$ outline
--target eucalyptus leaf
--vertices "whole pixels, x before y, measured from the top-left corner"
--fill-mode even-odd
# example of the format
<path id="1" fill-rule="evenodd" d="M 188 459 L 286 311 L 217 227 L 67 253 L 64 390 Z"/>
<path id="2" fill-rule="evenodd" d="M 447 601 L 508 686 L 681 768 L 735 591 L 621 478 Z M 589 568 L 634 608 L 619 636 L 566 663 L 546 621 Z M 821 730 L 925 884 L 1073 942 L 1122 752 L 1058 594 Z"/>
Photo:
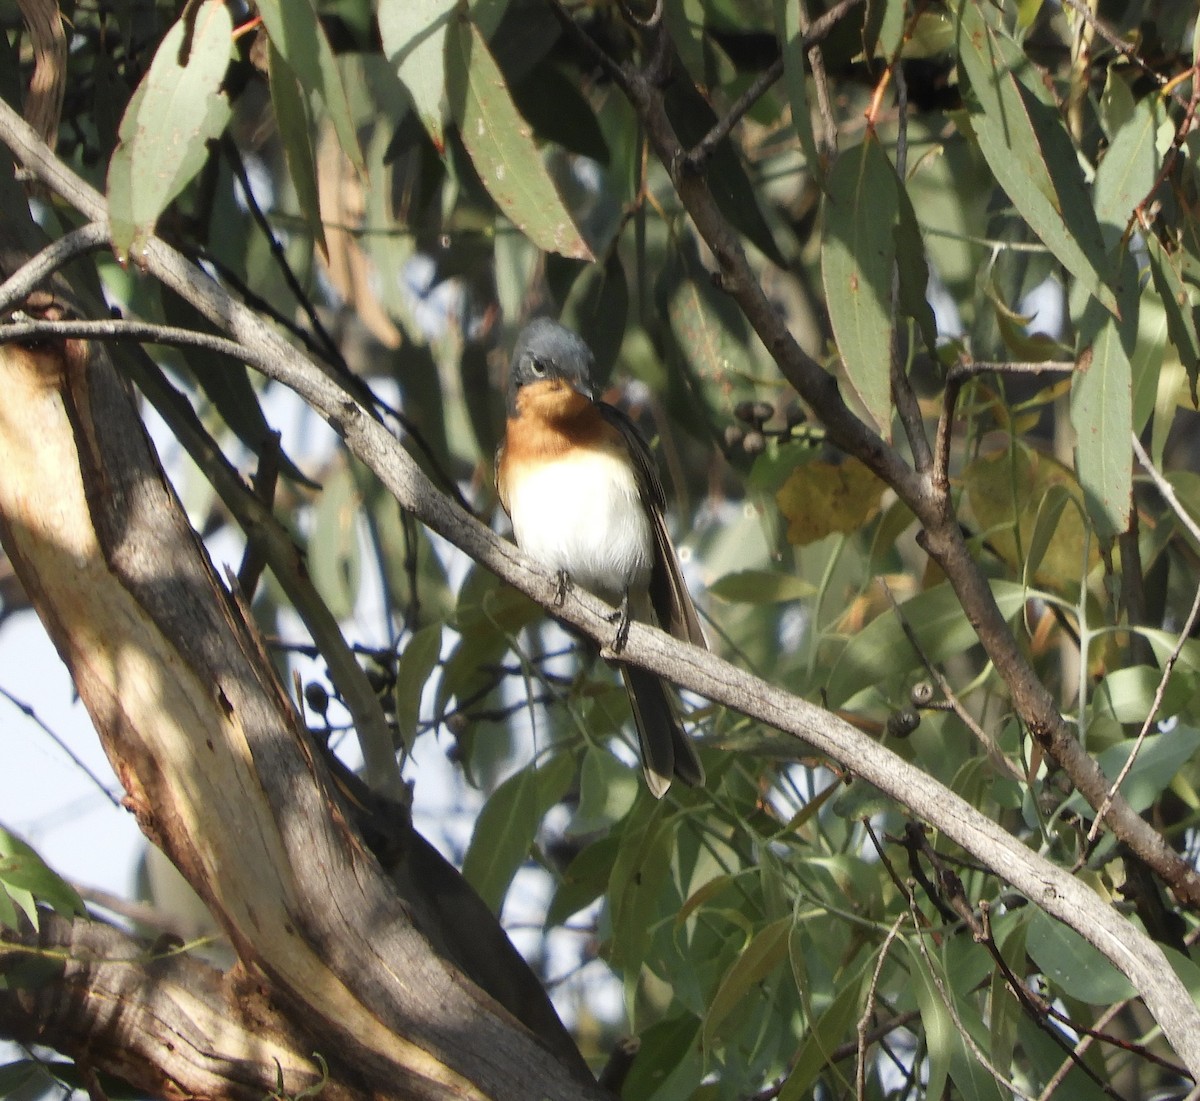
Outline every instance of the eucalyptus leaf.
<path id="1" fill-rule="evenodd" d="M 271 43 L 279 52 L 303 87 L 319 96 L 327 111 L 342 150 L 360 176 L 365 176 L 366 169 L 346 89 L 332 48 L 312 0 L 260 0 L 257 7 Z"/>
<path id="2" fill-rule="evenodd" d="M 863 143 L 839 156 L 827 179 L 828 193 L 821 253 L 821 270 L 830 320 L 847 376 L 878 428 L 887 436 L 891 425 L 892 293 L 896 256 L 895 228 L 899 215 L 898 183 L 894 169 L 874 132 L 869 132 Z"/>
<path id="3" fill-rule="evenodd" d="M 996 179 L 1023 218 L 1072 275 L 1109 310 L 1116 310 L 1116 300 L 1108 285 L 1109 269 L 1103 237 L 1081 174 L 1074 148 L 1057 113 L 1006 64 L 1014 48 L 1002 31 L 993 27 L 974 0 L 962 0 L 960 7 L 959 61 L 975 100 L 970 119 L 981 150 Z"/>
<path id="4" fill-rule="evenodd" d="M 192 18 L 185 16 L 174 24 L 162 41 L 120 124 L 119 143 L 110 161 L 107 186 L 113 246 L 118 256 L 136 260 L 145 240 L 153 234 L 159 216 L 195 176 L 208 159 L 207 141 L 222 134 L 231 116 L 230 102 L 221 87 L 231 58 L 233 26 L 229 8 L 220 0 L 203 0 Z"/>
<path id="5" fill-rule="evenodd" d="M 509 887 L 518 870 L 527 858 L 541 822 L 550 808 L 560 801 L 566 792 L 574 775 L 574 764 L 568 755 L 557 755 L 540 767 L 526 767 L 505 781 L 492 793 L 476 820 L 474 832 L 463 862 L 463 875 L 495 914 L 499 914 Z"/>
<path id="6" fill-rule="evenodd" d="M 506 217 L 541 249 L 590 261 L 592 254 L 556 190 L 528 127 L 517 111 L 502 74 L 491 55 L 483 35 L 473 23 L 455 19 L 448 26 L 446 36 L 446 86 L 451 109 L 459 134 L 483 185 Z"/>

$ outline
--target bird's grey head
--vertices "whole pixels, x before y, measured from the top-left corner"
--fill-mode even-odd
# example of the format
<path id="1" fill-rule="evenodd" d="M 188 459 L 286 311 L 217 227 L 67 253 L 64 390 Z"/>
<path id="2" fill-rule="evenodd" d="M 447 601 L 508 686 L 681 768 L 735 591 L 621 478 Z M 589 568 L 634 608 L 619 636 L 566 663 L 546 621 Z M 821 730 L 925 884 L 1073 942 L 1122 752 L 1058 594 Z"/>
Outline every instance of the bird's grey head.
<path id="1" fill-rule="evenodd" d="M 546 379 L 561 379 L 590 399 L 594 399 L 593 366 L 593 355 L 587 344 L 579 335 L 548 318 L 539 318 L 529 323 L 520 333 L 514 346 L 510 374 L 508 396 L 510 409 L 514 407 L 516 393 L 522 386 Z"/>

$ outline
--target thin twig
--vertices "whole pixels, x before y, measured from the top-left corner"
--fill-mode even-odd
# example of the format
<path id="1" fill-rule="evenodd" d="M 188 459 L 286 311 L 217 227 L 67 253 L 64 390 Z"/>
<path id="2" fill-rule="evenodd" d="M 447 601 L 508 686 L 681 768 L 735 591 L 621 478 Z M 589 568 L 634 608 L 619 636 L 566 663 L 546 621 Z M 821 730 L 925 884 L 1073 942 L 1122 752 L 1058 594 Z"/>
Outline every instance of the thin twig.
<path id="1" fill-rule="evenodd" d="M 714 151 L 766 91 L 781 78 L 785 69 L 782 51 L 736 100 L 700 141 L 696 143 L 683 159 L 683 167 L 692 171 L 698 171 Z M 866 0 L 841 0 L 804 29 L 799 47 L 811 55 L 818 43 L 825 39 L 841 19 Z M 784 42 L 781 49 L 790 48 Z"/>
<path id="2" fill-rule="evenodd" d="M 236 341 L 215 335 L 177 327 L 124 319 L 74 320 L 46 320 L 13 322 L 0 325 L 0 343 L 29 342 L 53 338 L 70 339 L 131 340 L 173 346 L 193 346 L 223 354 L 241 362 L 247 362 L 246 349 Z"/>
<path id="3" fill-rule="evenodd" d="M 37 713 L 33 707 L 15 696 L 5 688 L 0 687 L 0 695 L 43 731 L 68 757 L 75 766 L 80 769 L 114 807 L 121 808 L 121 801 L 101 779 Z"/>
<path id="4" fill-rule="evenodd" d="M 1027 1094 L 1013 1081 L 1001 1073 L 991 1062 L 964 1025 L 930 955 L 916 917 L 919 912 L 915 898 L 910 894 L 909 905 L 914 917 L 914 927 L 916 931 L 916 942 L 927 967 L 929 975 L 941 1000 L 962 1040 L 970 1050 L 980 1065 L 1004 1088 L 1010 1091 L 1022 1101 L 1036 1101 Z"/>
<path id="5" fill-rule="evenodd" d="M 252 218 L 266 239 L 273 259 L 292 294 L 307 318 L 312 331 L 320 342 L 325 356 L 341 370 L 350 375 L 350 370 L 336 342 L 321 320 L 310 296 L 306 293 L 288 260 L 286 253 L 256 197 L 240 151 L 231 137 L 227 133 L 220 142 L 221 149 L 231 166 L 240 186 Z"/>
<path id="6" fill-rule="evenodd" d="M 1104 816 L 1134 764 L 1145 740 L 1155 723 L 1176 663 L 1200 616 L 1200 587 L 1198 587 L 1186 621 L 1180 630 L 1175 644 L 1166 660 L 1148 712 L 1129 755 L 1111 786 L 1108 794 L 1099 808 L 1087 835 L 1088 847 L 1094 844 L 1103 823 Z M 1131 434 L 1133 449 L 1140 463 L 1149 475 L 1161 494 L 1194 538 L 1200 541 L 1200 527 L 1183 507 L 1169 482 L 1155 466 L 1135 432 Z"/>
<path id="7" fill-rule="evenodd" d="M 971 360 L 957 363 L 948 371 L 946 379 L 961 382 L 985 373 L 1013 374 L 1072 373 L 1078 368 L 1074 361 L 1014 361 L 1008 362 Z"/>
<path id="8" fill-rule="evenodd" d="M 890 361 L 890 383 L 893 400 L 912 454 L 915 469 L 922 473 L 931 470 L 933 463 L 932 454 L 919 401 L 913 388 L 906 368 L 907 364 L 901 360 L 900 337 L 897 321 L 900 316 L 900 267 L 897 261 L 892 267 L 890 314 L 892 319 L 889 345 Z M 898 106 L 898 130 L 896 144 L 896 171 L 900 179 L 905 178 L 908 146 L 908 116 L 907 85 L 898 61 L 894 67 Z"/>
<path id="9" fill-rule="evenodd" d="M 865 1096 L 866 1053 L 868 1044 L 868 1027 L 874 1012 L 876 994 L 882 971 L 892 944 L 909 915 L 901 910 L 890 928 L 881 946 L 879 954 L 868 989 L 866 1003 L 857 1025 L 856 1033 L 857 1043 L 855 1080 L 856 1084 L 856 1097 L 862 1100 Z"/>
<path id="10" fill-rule="evenodd" d="M 4 314 L 25 300 L 35 289 L 55 272 L 78 256 L 105 246 L 110 238 L 107 225 L 100 221 L 93 221 L 68 233 L 54 241 L 24 264 L 8 279 L 0 285 L 0 315 Z"/>

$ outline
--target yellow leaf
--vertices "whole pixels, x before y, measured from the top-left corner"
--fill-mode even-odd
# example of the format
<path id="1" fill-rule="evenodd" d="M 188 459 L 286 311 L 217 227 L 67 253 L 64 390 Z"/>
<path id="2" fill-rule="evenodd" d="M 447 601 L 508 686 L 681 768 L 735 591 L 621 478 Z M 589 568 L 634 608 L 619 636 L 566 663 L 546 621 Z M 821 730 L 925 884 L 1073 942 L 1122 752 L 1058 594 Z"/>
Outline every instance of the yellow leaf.
<path id="1" fill-rule="evenodd" d="M 817 541 L 834 532 L 849 533 L 861 529 L 879 510 L 885 484 L 859 461 L 852 458 L 837 464 L 818 461 L 796 468 L 775 495 L 778 505 L 788 522 L 787 539 L 793 544 L 806 545 Z"/>

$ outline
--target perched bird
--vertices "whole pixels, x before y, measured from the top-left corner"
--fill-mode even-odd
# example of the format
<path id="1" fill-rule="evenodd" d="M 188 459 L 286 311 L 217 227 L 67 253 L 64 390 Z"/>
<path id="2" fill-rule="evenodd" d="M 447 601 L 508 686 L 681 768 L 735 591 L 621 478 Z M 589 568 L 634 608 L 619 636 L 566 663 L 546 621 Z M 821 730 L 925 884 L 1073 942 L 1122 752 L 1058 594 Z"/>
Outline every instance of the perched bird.
<path id="1" fill-rule="evenodd" d="M 576 334 L 549 319 L 532 321 L 517 338 L 511 362 L 505 435 L 497 456 L 497 487 L 520 547 L 539 564 L 622 609 L 618 645 L 631 617 L 653 624 L 702 648 L 706 643 L 666 527 L 665 497 L 649 447 L 631 420 L 620 410 L 597 399 L 592 377 L 593 357 L 588 345 Z M 621 670 L 632 705 L 648 787 L 657 798 L 665 794 L 674 776 L 691 786 L 704 783 L 704 773 L 695 749 L 680 723 L 672 690 L 654 673 L 622 663 Z"/>

